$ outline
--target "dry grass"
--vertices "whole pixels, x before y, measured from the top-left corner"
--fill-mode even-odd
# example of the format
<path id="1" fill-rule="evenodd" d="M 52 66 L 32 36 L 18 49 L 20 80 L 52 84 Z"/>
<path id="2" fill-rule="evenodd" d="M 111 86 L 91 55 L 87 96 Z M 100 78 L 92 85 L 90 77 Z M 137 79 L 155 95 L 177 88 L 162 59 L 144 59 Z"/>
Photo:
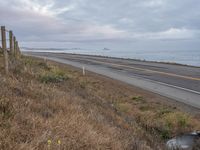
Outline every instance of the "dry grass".
<path id="1" fill-rule="evenodd" d="M 114 81 L 105 79 L 95 75 L 90 74 L 86 76 L 82 76 L 78 70 L 70 68 L 66 66 L 51 62 L 24 57 L 17 61 L 7 77 L 3 74 L 2 56 L 0 56 L 0 141 L 0 149 L 53 149 L 137 149 L 163 149 L 163 145 L 166 138 L 170 137 L 178 133 L 196 129 L 200 129 L 200 121 L 192 116 L 170 106 L 151 101 L 155 97 L 150 97 L 137 91 L 133 92 L 132 89 L 119 84 Z"/>

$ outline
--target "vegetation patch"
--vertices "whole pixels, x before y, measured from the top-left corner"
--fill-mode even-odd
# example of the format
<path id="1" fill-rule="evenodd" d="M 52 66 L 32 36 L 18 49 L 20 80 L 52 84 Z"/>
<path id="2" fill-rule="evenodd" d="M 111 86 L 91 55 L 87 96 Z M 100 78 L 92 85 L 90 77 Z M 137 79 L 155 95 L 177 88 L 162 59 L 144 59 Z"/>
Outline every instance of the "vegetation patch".
<path id="1" fill-rule="evenodd" d="M 69 79 L 67 75 L 61 70 L 59 68 L 53 67 L 55 68 L 51 68 L 50 71 L 44 72 L 41 74 L 39 78 L 40 82 L 45 83 L 57 83 L 62 82 L 68 79 Z"/>
<path id="2" fill-rule="evenodd" d="M 145 101 L 143 97 L 141 96 L 136 96 L 132 97 L 132 100 L 137 103 L 144 103 Z"/>
<path id="3" fill-rule="evenodd" d="M 4 150 L 17 149 L 36 149 L 40 150 L 47 149 L 121 149 L 146 149 L 153 150 L 164 149 L 163 145 L 167 139 L 181 133 L 200 129 L 200 123 L 198 118 L 179 110 L 179 106 L 175 109 L 167 103 L 163 103 L 162 97 L 156 95 L 152 95 L 137 89 L 98 75 L 94 75 L 89 73 L 84 77 L 79 70 L 57 63 L 29 57 L 23 57 L 17 60 L 14 68 L 9 70 L 9 75 L 5 75 L 3 68 L 3 58 L 0 54 L 0 142 L 0 149 Z M 157 104 L 154 98 L 157 98 Z"/>
<path id="4" fill-rule="evenodd" d="M 160 108 L 160 110 L 159 108 L 157 112 L 160 117 L 162 117 L 164 115 L 172 112 L 173 111 L 167 108 Z"/>
<path id="5" fill-rule="evenodd" d="M 22 56 L 23 61 L 24 65 L 34 66 L 37 62 L 37 61 L 29 57 L 26 57 Z"/>
<path id="6" fill-rule="evenodd" d="M 115 104 L 115 105 L 118 111 L 119 110 L 121 112 L 128 112 L 131 108 L 131 104 L 127 103 L 119 103 Z"/>
<path id="7" fill-rule="evenodd" d="M 148 105 L 143 105 L 138 108 L 142 111 L 147 111 L 153 109 Z"/>
<path id="8" fill-rule="evenodd" d="M 164 124 L 166 126 L 170 129 L 175 130 L 182 130 L 182 132 L 185 128 L 190 127 L 191 119 L 189 116 L 189 115 L 183 113 L 177 112 L 172 112 L 167 114 L 166 114 L 162 117 L 164 117 L 163 120 L 165 121 Z"/>
<path id="9" fill-rule="evenodd" d="M 1 117 L 4 117 L 2 118 L 7 119 L 11 117 L 12 116 L 12 112 L 13 108 L 12 109 L 12 104 L 9 99 L 4 97 L 0 97 L 0 113 Z"/>
<path id="10" fill-rule="evenodd" d="M 187 115 L 183 113 L 177 112 L 172 112 L 165 114 L 163 117 L 163 119 L 160 119 L 160 125 L 162 126 L 159 126 L 161 133 L 160 131 L 161 136 L 163 139 L 167 139 L 171 137 L 173 135 L 175 135 L 175 133 L 179 133 L 179 134 L 187 132 L 191 132 L 190 131 L 193 125 L 191 123 L 191 118 Z"/>
<path id="11" fill-rule="evenodd" d="M 37 62 L 38 66 L 44 69 L 49 71 L 51 68 L 52 67 L 48 66 L 47 62 L 38 62 L 38 64 Z"/>

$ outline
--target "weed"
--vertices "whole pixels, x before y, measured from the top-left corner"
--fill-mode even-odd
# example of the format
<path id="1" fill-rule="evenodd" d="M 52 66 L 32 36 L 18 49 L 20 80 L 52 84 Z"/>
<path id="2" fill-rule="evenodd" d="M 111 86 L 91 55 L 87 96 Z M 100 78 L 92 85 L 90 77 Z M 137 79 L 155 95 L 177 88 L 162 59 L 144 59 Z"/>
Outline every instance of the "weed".
<path id="1" fill-rule="evenodd" d="M 141 103 L 145 102 L 143 97 L 141 96 L 136 96 L 132 97 L 132 101 L 133 100 L 136 102 L 141 102 Z"/>
<path id="2" fill-rule="evenodd" d="M 128 112 L 131 108 L 131 104 L 127 103 L 119 103 L 115 104 L 115 105 L 118 111 L 119 110 L 121 112 Z"/>
<path id="3" fill-rule="evenodd" d="M 38 62 L 38 66 L 46 70 L 50 70 L 51 69 L 46 62 Z"/>
<path id="4" fill-rule="evenodd" d="M 142 111 L 147 111 L 151 109 L 152 108 L 148 105 L 143 105 L 145 106 L 141 106 L 138 108 Z"/>
<path id="5" fill-rule="evenodd" d="M 178 119 L 177 123 L 179 124 L 177 125 L 183 128 L 185 128 L 187 126 L 188 122 L 188 117 L 184 115 L 182 115 L 178 116 L 177 120 Z"/>
<path id="6" fill-rule="evenodd" d="M 170 138 L 170 134 L 169 130 L 165 129 L 166 130 L 162 130 L 160 133 L 162 139 L 165 140 Z"/>
<path id="7" fill-rule="evenodd" d="M 169 129 L 171 133 L 177 133 L 177 132 L 179 133 L 187 131 L 191 129 L 191 125 L 193 124 L 190 123 L 191 118 L 187 115 L 183 113 L 179 112 L 171 112 L 166 114 L 159 120 L 163 120 L 161 121 L 164 122 L 163 127 Z"/>
<path id="8" fill-rule="evenodd" d="M 62 82 L 68 79 L 66 78 L 68 77 L 64 76 L 55 74 L 46 74 L 41 76 L 40 77 L 40 81 L 43 83 L 57 83 Z"/>
<path id="9" fill-rule="evenodd" d="M 0 113 L 3 117 L 4 118 L 10 118 L 12 115 L 12 105 L 10 101 L 6 98 L 0 98 Z"/>
<path id="10" fill-rule="evenodd" d="M 86 80 L 84 79 L 79 81 L 79 86 L 83 89 L 85 89 L 87 86 L 89 82 Z"/>
<path id="11" fill-rule="evenodd" d="M 162 108 L 158 110 L 158 115 L 160 116 L 173 112 L 167 108 Z"/>
<path id="12" fill-rule="evenodd" d="M 22 58 L 24 65 L 25 65 L 28 66 L 26 65 L 32 66 L 37 62 L 33 59 L 29 57 L 22 57 Z"/>
<path id="13" fill-rule="evenodd" d="M 39 78 L 40 82 L 45 83 L 57 83 L 62 82 L 68 79 L 69 79 L 67 75 L 65 75 L 65 73 L 61 70 L 59 68 L 53 67 L 55 68 L 51 68 L 51 70 L 47 72 L 42 73 Z"/>

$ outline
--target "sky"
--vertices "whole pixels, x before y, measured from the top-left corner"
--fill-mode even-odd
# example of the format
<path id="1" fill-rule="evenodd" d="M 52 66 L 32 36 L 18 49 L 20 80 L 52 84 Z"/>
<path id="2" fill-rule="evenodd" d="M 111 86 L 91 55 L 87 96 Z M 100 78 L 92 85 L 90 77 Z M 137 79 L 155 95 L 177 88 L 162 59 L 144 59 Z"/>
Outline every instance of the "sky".
<path id="1" fill-rule="evenodd" d="M 33 47 L 72 47 L 99 48 L 107 47 L 113 49 L 139 49 L 143 50 L 154 49 L 160 51 L 168 49 L 189 50 L 199 50 L 200 44 L 200 0 L 0 0 L 0 24 L 5 26 L 13 31 L 18 39 L 20 46 Z"/>

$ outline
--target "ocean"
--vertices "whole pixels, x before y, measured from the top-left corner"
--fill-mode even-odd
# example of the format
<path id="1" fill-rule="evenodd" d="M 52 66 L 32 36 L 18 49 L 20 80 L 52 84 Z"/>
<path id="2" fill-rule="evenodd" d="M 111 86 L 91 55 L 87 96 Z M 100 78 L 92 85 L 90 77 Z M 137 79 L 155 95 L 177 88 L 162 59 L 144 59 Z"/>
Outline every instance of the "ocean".
<path id="1" fill-rule="evenodd" d="M 200 39 L 190 39 L 185 40 L 145 40 L 115 41 L 101 41 L 67 42 L 41 42 L 37 43 L 27 44 L 27 46 L 36 47 L 43 47 L 43 49 L 33 49 L 31 50 L 58 52 L 81 54 L 97 55 L 114 57 L 123 58 L 127 58 L 145 60 L 150 61 L 165 62 L 176 63 L 188 65 L 196 66 L 200 67 Z M 48 47 L 54 48 L 52 49 Z"/>
<path id="2" fill-rule="evenodd" d="M 65 53 L 81 54 L 96 55 L 105 56 L 123 58 L 127 58 L 143 60 L 151 61 L 164 62 L 176 63 L 189 65 L 196 66 L 200 67 L 200 51 L 196 50 L 191 51 L 183 50 L 167 50 L 163 51 L 155 50 L 130 50 L 117 50 L 105 48 L 101 49 L 97 49 L 91 48 L 92 49 L 73 48 L 68 48 L 64 49 L 65 48 L 61 49 L 50 49 L 52 50 L 36 49 L 30 51 L 38 51 L 53 52 L 60 53 L 58 52 Z M 22 50 L 26 51 L 25 49 Z"/>

